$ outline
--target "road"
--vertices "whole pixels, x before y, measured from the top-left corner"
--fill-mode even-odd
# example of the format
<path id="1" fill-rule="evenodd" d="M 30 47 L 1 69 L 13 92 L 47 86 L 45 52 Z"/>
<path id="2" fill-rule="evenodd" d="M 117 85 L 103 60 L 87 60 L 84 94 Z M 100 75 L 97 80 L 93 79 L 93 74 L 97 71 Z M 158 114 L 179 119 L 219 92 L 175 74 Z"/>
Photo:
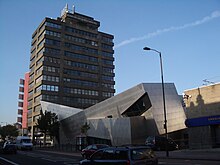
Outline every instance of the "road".
<path id="1" fill-rule="evenodd" d="M 82 159 L 80 155 L 70 156 L 72 155 L 66 155 L 55 153 L 48 153 L 48 152 L 33 150 L 35 151 L 18 151 L 17 154 L 0 154 L 0 165 L 79 165 L 79 161 Z M 159 158 L 159 165 L 207 165 L 211 165 L 209 164 L 215 165 L 219 165 L 219 161 L 209 160 L 211 161 L 206 160 L 202 160 L 178 159 L 173 159 L 175 158 L 169 159 L 165 158 L 161 158 L 160 160 Z"/>
<path id="2" fill-rule="evenodd" d="M 18 151 L 17 154 L 0 154 L 0 165 L 2 161 L 3 162 L 2 165 L 78 165 L 80 160 L 83 159 L 79 156 L 73 156 L 63 155 L 52 153 L 47 153 L 39 151 Z"/>

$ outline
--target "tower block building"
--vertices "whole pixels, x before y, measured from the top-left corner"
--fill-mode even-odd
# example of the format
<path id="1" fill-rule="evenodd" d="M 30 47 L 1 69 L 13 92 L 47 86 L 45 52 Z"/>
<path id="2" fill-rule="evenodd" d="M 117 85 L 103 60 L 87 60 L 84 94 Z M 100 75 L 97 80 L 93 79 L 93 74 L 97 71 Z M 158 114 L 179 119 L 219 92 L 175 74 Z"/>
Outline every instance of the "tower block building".
<path id="1" fill-rule="evenodd" d="M 60 17 L 56 19 L 49 18 L 45 18 L 34 32 L 32 36 L 31 49 L 29 81 L 28 98 L 28 129 L 33 137 L 37 131 L 35 128 L 38 117 L 39 118 L 41 107 L 40 101 L 45 101 L 62 105 L 83 109 L 87 108 L 93 105 L 113 96 L 115 92 L 114 85 L 115 85 L 114 76 L 114 64 L 113 35 L 102 32 L 99 31 L 100 22 L 91 17 L 76 13 L 74 7 L 70 11 L 67 5 L 63 10 Z"/>

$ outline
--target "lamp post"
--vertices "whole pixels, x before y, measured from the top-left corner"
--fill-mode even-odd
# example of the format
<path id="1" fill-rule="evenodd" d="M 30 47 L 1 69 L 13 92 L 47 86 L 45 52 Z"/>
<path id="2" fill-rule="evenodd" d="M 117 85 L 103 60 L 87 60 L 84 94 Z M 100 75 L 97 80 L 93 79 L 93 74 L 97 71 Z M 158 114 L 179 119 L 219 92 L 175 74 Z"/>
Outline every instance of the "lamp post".
<path id="1" fill-rule="evenodd" d="M 166 141 L 166 156 L 169 157 L 168 146 L 168 140 L 167 125 L 166 111 L 165 96 L 164 85 L 163 74 L 163 70 L 162 59 L 161 52 L 158 51 L 154 49 L 148 48 L 150 47 L 144 47 L 143 50 L 150 50 L 158 53 L 160 58 L 160 65 L 161 73 L 162 89 L 163 102 L 164 110 L 164 123 L 165 135 L 167 140 Z"/>

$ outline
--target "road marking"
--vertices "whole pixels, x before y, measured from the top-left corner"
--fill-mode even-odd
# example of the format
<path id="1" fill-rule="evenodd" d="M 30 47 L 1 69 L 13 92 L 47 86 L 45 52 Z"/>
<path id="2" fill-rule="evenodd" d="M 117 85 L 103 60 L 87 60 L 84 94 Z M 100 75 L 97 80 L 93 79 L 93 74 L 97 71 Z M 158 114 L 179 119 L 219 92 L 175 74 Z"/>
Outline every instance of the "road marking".
<path id="1" fill-rule="evenodd" d="M 2 157 L 0 157 L 0 159 L 7 162 L 12 164 L 13 165 L 20 165 L 16 163 L 6 159 Z"/>

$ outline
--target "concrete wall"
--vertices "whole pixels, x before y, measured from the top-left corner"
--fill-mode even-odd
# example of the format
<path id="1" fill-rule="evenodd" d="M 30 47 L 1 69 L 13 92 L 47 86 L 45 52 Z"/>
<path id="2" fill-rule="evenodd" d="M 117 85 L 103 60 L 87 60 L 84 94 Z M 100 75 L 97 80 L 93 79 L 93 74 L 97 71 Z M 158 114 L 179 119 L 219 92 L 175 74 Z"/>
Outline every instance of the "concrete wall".
<path id="1" fill-rule="evenodd" d="M 185 97 L 184 102 L 185 100 L 186 108 L 186 113 L 187 119 L 199 118 L 204 117 L 215 116 L 220 115 L 220 84 L 215 84 L 213 85 L 205 86 L 185 91 L 184 90 Z M 216 137 L 213 132 L 211 124 L 206 126 L 204 126 L 192 127 L 188 128 L 189 134 L 189 147 L 192 148 L 211 148 L 213 145 L 213 141 L 215 141 Z M 219 135 L 217 138 L 220 139 Z"/>
<path id="2" fill-rule="evenodd" d="M 195 118 L 209 116 L 220 115 L 220 83 L 218 84 L 216 84 L 208 86 L 201 87 L 185 91 L 184 92 L 187 97 L 185 100 L 186 108 L 186 112 L 187 118 Z"/>

